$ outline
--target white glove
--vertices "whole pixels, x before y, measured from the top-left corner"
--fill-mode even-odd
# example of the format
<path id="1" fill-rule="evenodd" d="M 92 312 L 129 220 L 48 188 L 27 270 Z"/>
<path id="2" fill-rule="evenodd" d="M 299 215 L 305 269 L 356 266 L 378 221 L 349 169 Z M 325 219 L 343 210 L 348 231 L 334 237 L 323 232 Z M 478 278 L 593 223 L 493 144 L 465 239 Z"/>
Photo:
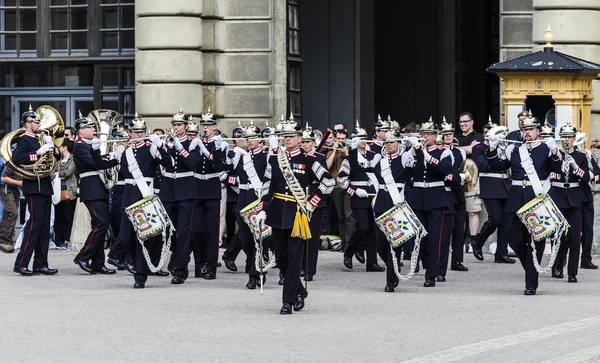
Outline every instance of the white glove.
<path id="1" fill-rule="evenodd" d="M 218 135 L 214 137 L 213 140 L 217 149 L 222 149 L 222 147 L 223 141 L 221 136 L 219 135 Z"/>
<path id="2" fill-rule="evenodd" d="M 278 139 L 275 135 L 271 135 L 269 138 L 269 145 L 270 149 L 273 149 L 277 147 L 278 145 Z"/>
<path id="3" fill-rule="evenodd" d="M 466 181 L 467 175 L 463 173 L 458 174 L 460 175 L 461 182 L 460 183 L 462 186 Z"/>
<path id="4" fill-rule="evenodd" d="M 423 149 L 424 159 L 424 160 L 427 164 L 431 159 L 432 158 L 431 156 L 426 149 Z"/>
<path id="5" fill-rule="evenodd" d="M 408 152 L 406 152 L 402 154 L 401 158 L 403 167 L 407 168 L 411 168 L 414 166 L 415 162 L 415 160 L 414 153 Z"/>
<path id="6" fill-rule="evenodd" d="M 572 167 L 575 170 L 579 168 L 579 166 L 573 157 L 569 155 L 568 157 L 568 161 L 569 163 Z"/>
<path id="7" fill-rule="evenodd" d="M 356 189 L 355 194 L 357 196 L 360 198 L 366 198 L 368 197 L 368 193 L 363 189 Z"/>
<path id="8" fill-rule="evenodd" d="M 307 212 L 311 213 L 314 212 L 315 208 L 311 203 L 307 203 L 306 206 L 306 208 Z"/>
<path id="9" fill-rule="evenodd" d="M 255 223 L 258 225 L 265 222 L 266 218 L 266 213 L 265 211 L 261 211 L 256 215 L 255 219 Z"/>
<path id="10" fill-rule="evenodd" d="M 376 154 L 371 162 L 371 166 L 374 167 L 381 161 L 382 157 L 382 155 L 380 154 Z"/>
<path id="11" fill-rule="evenodd" d="M 45 136 L 43 137 L 44 143 L 49 144 L 53 144 L 53 141 L 51 136 Z"/>
<path id="12" fill-rule="evenodd" d="M 99 139 L 93 139 L 91 145 L 93 150 L 99 150 L 101 144 L 101 140 Z"/>
<path id="13" fill-rule="evenodd" d="M 163 146 L 163 142 L 159 135 L 153 134 L 152 133 L 149 137 L 149 139 L 157 148 L 161 148 Z"/>
<path id="14" fill-rule="evenodd" d="M 120 145 L 119 145 L 115 151 L 111 153 L 111 155 L 110 159 L 113 160 L 120 160 L 122 156 L 122 155 L 125 150 L 124 146 Z"/>
<path id="15" fill-rule="evenodd" d="M 545 141 L 546 144 L 548 148 L 552 151 L 557 148 L 555 139 L 553 138 L 547 138 Z"/>
<path id="16" fill-rule="evenodd" d="M 47 143 L 43 145 L 35 152 L 39 155 L 42 155 L 49 152 L 53 151 L 54 147 L 54 145 L 52 144 L 47 144 Z"/>
<path id="17" fill-rule="evenodd" d="M 418 137 L 413 136 L 409 136 L 411 137 L 408 137 L 408 140 L 411 146 L 415 147 L 420 144 L 417 138 Z"/>
<path id="18" fill-rule="evenodd" d="M 174 142 L 174 148 L 178 151 L 182 149 L 183 147 L 178 137 L 175 137 Z"/>
<path id="19" fill-rule="evenodd" d="M 362 139 L 358 137 L 354 137 L 356 138 L 352 138 L 351 143 L 351 148 L 355 150 L 362 141 Z"/>
<path id="20" fill-rule="evenodd" d="M 490 148 L 491 151 L 493 151 L 498 147 L 499 143 L 499 139 L 496 135 L 492 135 L 488 137 L 488 141 Z"/>

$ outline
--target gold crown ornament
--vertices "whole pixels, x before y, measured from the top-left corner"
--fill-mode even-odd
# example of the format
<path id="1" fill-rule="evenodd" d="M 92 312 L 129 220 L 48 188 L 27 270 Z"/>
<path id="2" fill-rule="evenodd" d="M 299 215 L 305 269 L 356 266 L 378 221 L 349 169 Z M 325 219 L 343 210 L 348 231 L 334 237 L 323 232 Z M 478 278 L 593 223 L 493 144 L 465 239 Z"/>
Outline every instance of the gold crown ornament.
<path id="1" fill-rule="evenodd" d="M 576 127 L 572 124 L 570 120 L 566 123 L 566 124 L 561 127 L 559 133 L 560 137 L 575 137 L 577 133 L 577 131 Z"/>
<path id="2" fill-rule="evenodd" d="M 189 115 L 188 120 L 188 126 L 186 130 L 186 134 L 198 135 L 199 129 L 198 125 L 194 122 L 193 121 L 193 116 L 191 115 Z"/>
<path id="3" fill-rule="evenodd" d="M 553 126 L 548 124 L 545 124 L 541 127 L 540 136 L 545 137 L 554 137 L 555 135 L 555 130 Z"/>
<path id="4" fill-rule="evenodd" d="M 129 130 L 137 132 L 140 131 L 146 131 L 147 127 L 145 121 L 142 117 L 138 115 L 137 111 L 136 110 L 134 117 L 131 122 L 129 126 Z"/>
<path id="5" fill-rule="evenodd" d="M 186 116 L 183 112 L 182 108 L 181 106 L 179 112 L 173 115 L 172 118 L 171 123 L 187 123 Z"/>
<path id="6" fill-rule="evenodd" d="M 206 114 L 202 114 L 201 116 L 200 125 L 205 126 L 215 125 L 217 121 L 216 117 L 215 115 L 211 113 L 211 108 L 209 107 Z"/>
<path id="7" fill-rule="evenodd" d="M 444 115 L 443 118 L 442 122 L 440 126 L 440 134 L 443 135 L 448 135 L 453 133 L 455 129 L 452 123 L 448 123 Z"/>
<path id="8" fill-rule="evenodd" d="M 431 116 L 428 121 L 422 123 L 419 129 L 419 132 L 432 133 L 437 133 L 437 128 L 435 123 L 433 121 Z"/>
<path id="9" fill-rule="evenodd" d="M 361 138 L 365 138 L 368 137 L 367 131 L 365 129 L 361 128 L 359 124 L 359 120 L 357 118 L 356 123 L 356 128 L 352 131 L 351 136 L 353 138 L 357 137 Z"/>

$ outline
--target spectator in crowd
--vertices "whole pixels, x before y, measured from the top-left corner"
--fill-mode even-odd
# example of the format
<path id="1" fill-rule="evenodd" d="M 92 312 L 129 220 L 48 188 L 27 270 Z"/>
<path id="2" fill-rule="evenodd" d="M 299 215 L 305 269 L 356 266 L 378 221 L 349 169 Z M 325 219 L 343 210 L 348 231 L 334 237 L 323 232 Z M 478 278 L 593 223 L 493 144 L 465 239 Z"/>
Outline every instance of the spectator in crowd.
<path id="1" fill-rule="evenodd" d="M 73 127 L 66 127 L 65 130 L 64 137 L 66 141 L 67 139 L 73 141 L 75 140 L 75 131 Z"/>
<path id="2" fill-rule="evenodd" d="M 342 243 L 342 249 L 344 252 L 348 242 L 353 233 L 354 225 L 354 218 L 351 206 L 351 197 L 337 182 L 337 177 L 344 158 L 348 155 L 347 134 L 346 130 L 339 130 L 335 132 L 335 142 L 332 149 L 330 149 L 326 155 L 326 160 L 327 166 L 332 177 L 336 182 L 335 187 L 330 196 L 330 199 L 335 208 L 338 219 L 338 227 L 340 236 Z"/>
<path id="3" fill-rule="evenodd" d="M 18 210 L 20 199 L 20 191 L 19 189 L 22 185 L 22 178 L 19 176 L 13 173 L 2 163 L 2 170 L 0 186 L 0 196 L 4 205 L 5 210 L 3 219 L 0 223 L 0 250 L 6 253 L 11 253 L 15 251 L 13 237 L 18 216 Z"/>
<path id="4" fill-rule="evenodd" d="M 76 173 L 76 169 L 72 154 L 74 143 L 72 140 L 64 140 L 63 144 L 59 148 L 62 158 L 58 165 L 58 169 L 61 186 L 61 200 L 55 207 L 55 222 L 54 226 L 55 234 L 55 243 L 58 249 L 67 249 L 70 237 L 78 194 L 78 182 Z"/>
<path id="5" fill-rule="evenodd" d="M 152 133 L 156 135 L 165 135 L 165 133 L 164 129 L 160 128 L 155 128 L 157 129 L 154 129 Z"/>

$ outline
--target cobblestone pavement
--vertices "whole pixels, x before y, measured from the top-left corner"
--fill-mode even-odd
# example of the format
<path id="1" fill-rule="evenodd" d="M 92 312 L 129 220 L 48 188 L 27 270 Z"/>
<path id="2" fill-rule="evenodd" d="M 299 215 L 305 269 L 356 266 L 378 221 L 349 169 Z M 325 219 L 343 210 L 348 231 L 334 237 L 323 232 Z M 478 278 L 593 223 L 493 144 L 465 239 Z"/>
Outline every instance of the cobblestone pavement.
<path id="1" fill-rule="evenodd" d="M 297 362 L 325 361 L 332 362 L 396 361 L 431 362 L 462 361 L 535 362 L 576 362 L 600 360 L 600 316 L 597 312 L 600 301 L 600 271 L 581 270 L 577 284 L 542 276 L 537 296 L 523 296 L 524 274 L 520 265 L 498 265 L 487 255 L 485 262 L 478 262 L 470 255 L 464 255 L 468 272 L 449 271 L 446 283 L 440 283 L 434 288 L 423 288 L 423 271 L 407 283 L 401 283 L 394 293 L 384 293 L 385 273 L 368 273 L 356 260 L 353 271 L 343 268 L 341 253 L 320 252 L 318 273 L 310 284 L 305 309 L 290 316 L 280 316 L 281 287 L 277 285 L 276 273 L 269 273 L 263 297 L 258 290 L 246 290 L 247 276 L 220 268 L 216 280 L 189 278 L 184 285 L 171 285 L 169 277 L 150 277 L 144 290 L 133 290 L 133 276 L 123 271 L 111 276 L 87 275 L 72 263 L 74 253 L 66 251 L 50 251 L 49 266 L 61 270 L 57 276 L 22 277 L 12 272 L 15 255 L 0 254 L 0 303 L 5 311 L 0 328 L 3 345 L 0 355 L 1 362 L 114 362 L 163 361 L 176 362 L 257 361 Z M 242 271 L 245 257 L 242 253 L 236 262 Z"/>

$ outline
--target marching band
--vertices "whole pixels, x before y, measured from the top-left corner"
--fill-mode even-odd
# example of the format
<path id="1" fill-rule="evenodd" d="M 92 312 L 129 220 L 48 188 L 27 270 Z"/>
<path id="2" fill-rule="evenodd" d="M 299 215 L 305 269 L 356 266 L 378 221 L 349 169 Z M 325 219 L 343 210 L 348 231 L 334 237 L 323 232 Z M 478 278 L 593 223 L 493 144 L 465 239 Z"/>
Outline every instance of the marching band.
<path id="1" fill-rule="evenodd" d="M 509 245 L 525 269 L 525 295 L 537 294 L 539 274 L 551 271 L 552 278 L 563 278 L 563 267 L 567 265 L 568 282 L 576 283 L 581 252 L 581 268 L 596 269 L 591 259 L 593 203 L 591 189 L 600 174 L 597 158 L 583 146 L 586 136 L 569 122 L 558 130 L 559 139 L 554 139 L 555 131 L 526 111 L 519 114 L 519 130 L 510 131 L 490 121 L 485 126 L 485 139 L 459 148 L 453 123 L 443 120 L 438 126 L 431 118 L 413 130 L 401 129 L 396 121 L 377 119 L 373 141 L 358 123 L 345 144 L 346 130 L 330 130 L 324 135 L 308 126 L 303 130 L 291 115 L 273 128 L 237 125 L 230 140 L 217 131 L 217 118 L 208 110 L 198 122 L 181 110 L 172 116 L 171 129 L 166 135 L 147 134 L 146 121 L 136 114 L 124 131 L 115 124 L 108 140 L 99 139 L 96 120 L 81 116 L 75 122 L 77 137 L 73 153 L 80 182 L 80 197 L 91 217 L 91 231 L 73 262 L 88 274 L 115 274 L 116 270 L 105 267 L 104 242 L 110 223 L 116 238 L 105 262 L 134 274 L 134 289 L 144 288 L 149 275 L 169 276 L 172 284 L 183 284 L 189 276 L 188 266 L 193 252 L 195 264 L 194 276 L 210 280 L 217 278 L 219 244 L 222 234 L 221 209 L 227 208 L 227 243 L 222 259 L 227 270 L 237 271 L 235 260 L 242 249 L 246 255 L 247 289 L 263 288 L 268 270 L 276 266 L 279 271 L 279 284 L 283 286 L 281 315 L 303 310 L 308 293 L 306 283 L 316 276 L 321 233 L 327 204 L 336 203 L 344 252 L 342 262 L 347 269 L 353 269 L 353 258 L 366 265 L 366 271 L 386 271 L 385 292 L 394 292 L 401 281 L 408 281 L 423 267 L 425 271 L 424 288 L 446 282 L 446 270 L 469 271 L 463 263 L 464 232 L 469 230 L 471 251 L 477 260 L 484 261 L 483 248 L 490 235 L 498 231 L 494 263 L 511 263 Z M 27 276 L 36 274 L 53 275 L 59 271 L 48 268 L 48 238 L 52 188 L 48 171 L 33 177 L 24 168 L 43 164 L 58 154 L 51 130 L 41 124 L 40 114 L 31 109 L 23 114 L 20 137 L 1 141 L 15 144 L 8 167 L 23 177 L 23 189 L 30 216 L 22 246 L 15 261 L 14 272 Z M 466 185 L 476 185 L 489 216 L 476 235 L 469 228 Z M 547 240 L 552 245 L 548 267 L 540 266 Z M 110 195 L 105 178 L 108 174 L 116 176 Z M 410 262 L 407 275 L 401 275 L 402 257 Z M 116 142 L 109 152 L 103 155 L 102 143 Z M 387 267 L 378 266 L 378 255 Z M 33 268 L 29 271 L 29 262 L 34 254 Z"/>

